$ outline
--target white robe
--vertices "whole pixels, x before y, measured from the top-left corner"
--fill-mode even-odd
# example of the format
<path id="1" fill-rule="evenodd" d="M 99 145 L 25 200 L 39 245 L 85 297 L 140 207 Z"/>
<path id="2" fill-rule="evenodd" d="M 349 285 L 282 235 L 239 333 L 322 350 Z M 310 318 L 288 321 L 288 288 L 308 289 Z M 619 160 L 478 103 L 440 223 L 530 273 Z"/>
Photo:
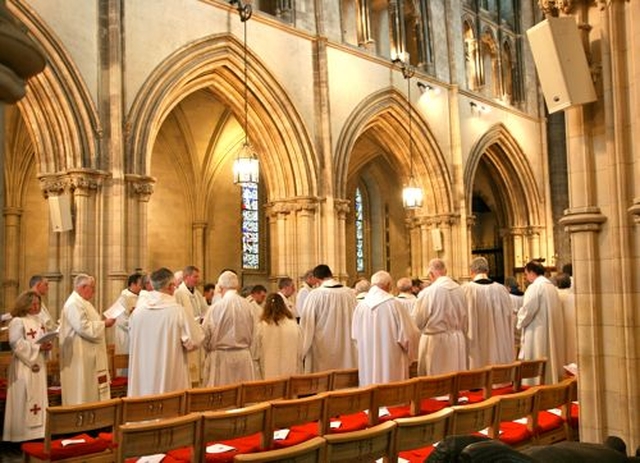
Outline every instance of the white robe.
<path id="1" fill-rule="evenodd" d="M 205 339 L 203 345 L 207 354 L 204 371 L 204 385 L 209 386 L 218 386 L 254 380 L 255 374 L 251 350 L 254 339 L 254 333 L 256 322 L 251 304 L 234 290 L 228 290 L 219 301 L 214 304 L 205 317 L 204 326 Z"/>
<path id="2" fill-rule="evenodd" d="M 354 312 L 352 327 L 352 338 L 356 341 L 358 354 L 359 386 L 363 387 L 372 384 L 378 384 L 404 380 L 409 378 L 409 367 L 411 363 L 417 356 L 420 333 L 414 323 L 405 307 L 395 298 L 390 294 L 376 286 L 372 286 L 363 300 L 357 306 Z"/>
<path id="3" fill-rule="evenodd" d="M 128 396 L 137 396 L 170 392 L 189 388 L 191 385 L 187 360 L 187 350 L 194 348 L 184 309 L 178 304 L 173 296 L 157 291 L 152 291 L 141 295 L 130 319 L 130 338 Z"/>
<path id="4" fill-rule="evenodd" d="M 305 372 L 319 372 L 334 369 L 348 369 L 357 367 L 357 352 L 355 344 L 351 338 L 351 329 L 353 312 L 357 303 L 352 289 L 341 285 L 337 280 L 326 280 L 317 288 L 311 291 L 305 301 L 300 322 L 303 332 L 303 351 L 305 355 Z"/>
<path id="5" fill-rule="evenodd" d="M 14 317 L 9 324 L 9 340 L 13 353 L 11 363 L 9 367 L 4 427 L 3 440 L 17 442 L 44 438 L 45 412 L 48 405 L 46 355 L 35 341 L 39 336 L 46 332 L 42 319 L 37 315 L 27 315 L 23 317 Z M 35 366 L 39 371 L 33 372 L 31 368 Z"/>
<path id="6" fill-rule="evenodd" d="M 576 324 L 575 301 L 575 296 L 573 288 L 563 288 L 558 290 L 558 292 L 562 306 L 565 335 L 565 359 L 566 364 L 573 363 L 577 363 L 577 331 Z"/>
<path id="7" fill-rule="evenodd" d="M 91 303 L 74 291 L 65 302 L 62 312 L 59 337 L 60 345 L 60 374 L 63 405 L 73 405 L 110 399 L 110 393 L 108 363 L 105 340 L 105 324 L 101 316 Z"/>
<path id="8" fill-rule="evenodd" d="M 523 304 L 518 313 L 517 327 L 523 329 L 522 348 L 520 354 L 520 359 L 527 360 L 547 358 L 546 372 L 545 379 L 546 384 L 558 383 L 563 378 L 563 367 L 565 363 L 564 340 L 564 323 L 561 303 L 555 286 L 544 276 L 538 276 L 527 289 L 524 296 Z"/>
<path id="9" fill-rule="evenodd" d="M 40 311 L 38 316 L 44 325 L 47 331 L 52 331 L 56 329 L 57 325 L 56 321 L 52 317 L 48 309 L 42 301 L 41 302 Z"/>
<path id="10" fill-rule="evenodd" d="M 202 382 L 202 370 L 203 356 L 200 347 L 204 338 L 204 334 L 200 323 L 205 316 L 209 308 L 206 300 L 196 287 L 192 293 L 183 281 L 174 292 L 174 296 L 177 302 L 183 307 L 189 327 L 190 336 L 193 342 L 198 348 L 193 350 L 188 353 L 188 363 L 191 381 L 192 385 L 200 385 Z"/>
<path id="11" fill-rule="evenodd" d="M 302 312 L 306 298 L 310 292 L 313 288 L 305 282 L 303 282 L 296 295 L 296 300 L 295 304 L 297 313 L 300 318 L 302 313 Z"/>
<path id="12" fill-rule="evenodd" d="M 254 360 L 258 365 L 259 369 L 258 374 L 261 379 L 269 379 L 284 376 L 289 376 L 302 373 L 302 331 L 295 319 L 286 318 L 279 321 L 278 325 L 262 321 L 257 324 L 254 347 Z"/>
<path id="13" fill-rule="evenodd" d="M 489 365 L 510 363 L 515 360 L 514 345 L 514 336 L 512 303 L 507 289 L 501 284 L 488 280 L 486 275 L 477 275 L 474 280 L 462 286 L 467 301 L 468 317 L 467 343 L 468 359 L 468 369 L 474 369 L 481 368 Z"/>
<path id="14" fill-rule="evenodd" d="M 412 318 L 413 316 L 417 300 L 416 296 L 412 294 L 408 293 L 399 293 L 396 297 L 396 299 L 403 307 Z"/>
<path id="15" fill-rule="evenodd" d="M 441 276 L 422 292 L 416 304 L 414 319 L 418 328 L 422 333 L 419 350 L 418 363 L 418 374 L 422 376 L 448 373 L 467 369 L 466 343 L 465 334 L 467 330 L 467 311 L 464 293 L 460 286 L 448 276 Z"/>
<path id="16" fill-rule="evenodd" d="M 138 295 L 125 288 L 121 293 L 117 301 L 125 310 L 121 315 L 117 317 L 115 325 L 115 354 L 129 354 L 129 320 L 132 312 L 136 305 Z"/>

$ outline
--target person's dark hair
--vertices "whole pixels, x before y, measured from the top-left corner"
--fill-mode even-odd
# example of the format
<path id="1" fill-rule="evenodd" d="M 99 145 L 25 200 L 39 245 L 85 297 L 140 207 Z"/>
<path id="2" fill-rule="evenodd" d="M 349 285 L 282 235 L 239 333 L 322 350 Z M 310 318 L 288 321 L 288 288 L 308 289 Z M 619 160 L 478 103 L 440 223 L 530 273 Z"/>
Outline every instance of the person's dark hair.
<path id="1" fill-rule="evenodd" d="M 129 274 L 127 281 L 127 287 L 129 287 L 134 284 L 140 282 L 140 284 L 143 277 L 143 275 L 139 273 L 135 273 L 130 275 Z"/>
<path id="2" fill-rule="evenodd" d="M 151 280 L 153 288 L 157 291 L 166 287 L 175 280 L 174 272 L 167 268 L 164 267 L 154 271 L 151 275 Z"/>
<path id="3" fill-rule="evenodd" d="M 329 266 L 325 264 L 321 264 L 316 266 L 313 270 L 313 275 L 317 278 L 323 280 L 334 277 L 333 276 L 331 270 Z"/>
<path id="4" fill-rule="evenodd" d="M 497 440 L 489 440 L 480 442 L 473 443 L 465 447 L 461 452 L 458 461 L 461 463 L 535 463 L 539 461 L 520 452 L 519 451 Z"/>
<path id="5" fill-rule="evenodd" d="M 438 444 L 436 448 L 425 461 L 427 463 L 450 463 L 459 462 L 459 457 L 464 448 L 473 443 L 485 441 L 491 441 L 491 439 L 482 435 L 451 435 L 446 437 Z"/>
<path id="6" fill-rule="evenodd" d="M 185 276 L 189 276 L 196 272 L 200 272 L 200 270 L 197 266 L 191 265 L 189 265 L 185 267 L 183 271 L 183 277 Z"/>
<path id="7" fill-rule="evenodd" d="M 573 273 L 572 268 L 572 263 L 567 263 L 562 266 L 562 273 L 565 273 L 569 275 L 570 276 L 572 276 Z"/>
<path id="8" fill-rule="evenodd" d="M 267 293 L 267 288 L 264 286 L 260 284 L 256 284 L 258 285 L 254 285 L 251 290 L 251 294 L 255 294 L 263 292 Z"/>
<path id="9" fill-rule="evenodd" d="M 555 276 L 554 281 L 556 285 L 559 289 L 566 289 L 571 287 L 571 278 L 568 274 L 564 273 L 559 273 Z"/>
<path id="10" fill-rule="evenodd" d="M 278 293 L 271 293 L 267 295 L 261 319 L 262 320 L 269 324 L 273 324 L 278 325 L 280 320 L 286 318 L 293 319 L 293 315 L 285 303 L 284 299 Z"/>
<path id="11" fill-rule="evenodd" d="M 45 279 L 46 278 L 42 275 L 38 274 L 32 276 L 29 281 L 29 288 L 32 288 L 41 281 Z"/>
<path id="12" fill-rule="evenodd" d="M 542 263 L 538 261 L 534 260 L 532 260 L 527 263 L 524 268 L 527 272 L 531 272 L 536 274 L 540 276 L 545 274 L 545 269 Z"/>
<path id="13" fill-rule="evenodd" d="M 17 298 L 11 311 L 12 317 L 23 317 L 27 315 L 31 306 L 36 298 L 39 302 L 41 299 L 40 295 L 33 290 L 27 290 L 20 294 Z"/>
<path id="14" fill-rule="evenodd" d="M 283 277 L 278 280 L 278 289 L 281 290 L 290 286 L 293 284 L 293 279 L 289 277 Z"/>
<path id="15" fill-rule="evenodd" d="M 210 291 L 211 290 L 215 290 L 215 284 L 213 283 L 206 283 L 203 287 L 203 291 L 206 292 Z"/>

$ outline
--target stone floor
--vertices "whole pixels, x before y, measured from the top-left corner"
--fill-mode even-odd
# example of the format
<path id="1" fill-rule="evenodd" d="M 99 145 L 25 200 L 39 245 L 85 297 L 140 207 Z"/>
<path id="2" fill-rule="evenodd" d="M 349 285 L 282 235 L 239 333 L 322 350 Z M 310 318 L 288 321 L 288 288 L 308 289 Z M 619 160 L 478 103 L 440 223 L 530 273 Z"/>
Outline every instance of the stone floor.
<path id="1" fill-rule="evenodd" d="M 15 463 L 22 462 L 22 454 L 19 443 L 0 442 L 0 463 Z"/>

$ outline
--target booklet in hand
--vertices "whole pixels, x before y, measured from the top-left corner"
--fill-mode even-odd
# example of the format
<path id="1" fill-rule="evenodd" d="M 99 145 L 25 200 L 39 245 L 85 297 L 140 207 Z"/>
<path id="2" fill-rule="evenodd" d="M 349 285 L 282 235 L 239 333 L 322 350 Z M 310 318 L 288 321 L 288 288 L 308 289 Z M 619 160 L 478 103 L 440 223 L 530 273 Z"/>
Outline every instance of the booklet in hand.
<path id="1" fill-rule="evenodd" d="M 44 333 L 35 340 L 35 343 L 40 344 L 46 343 L 47 342 L 52 341 L 57 337 L 59 333 L 59 329 L 54 329 L 56 330 L 46 332 Z"/>
<path id="2" fill-rule="evenodd" d="M 104 312 L 103 311 L 103 316 L 106 318 L 110 318 L 114 319 L 121 315 L 121 314 L 125 312 L 125 307 L 118 301 L 116 301 L 111 307 Z"/>

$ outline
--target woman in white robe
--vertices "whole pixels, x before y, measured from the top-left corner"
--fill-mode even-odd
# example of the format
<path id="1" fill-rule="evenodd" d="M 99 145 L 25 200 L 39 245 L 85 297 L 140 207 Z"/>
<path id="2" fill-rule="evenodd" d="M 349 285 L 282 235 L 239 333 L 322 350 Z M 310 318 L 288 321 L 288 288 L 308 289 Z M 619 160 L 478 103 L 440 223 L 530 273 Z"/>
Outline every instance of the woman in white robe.
<path id="1" fill-rule="evenodd" d="M 13 317 L 9 325 L 9 342 L 13 351 L 13 355 L 8 374 L 8 385 L 5 414 L 3 440 L 17 442 L 44 438 L 45 412 L 48 406 L 46 356 L 52 346 L 52 342 L 37 343 L 38 338 L 45 333 L 46 329 L 39 316 L 40 308 L 40 297 L 34 290 L 29 290 L 19 296 L 11 313 Z"/>
<path id="2" fill-rule="evenodd" d="M 257 326 L 257 330 L 253 348 L 254 354 L 254 360 L 259 366 L 259 375 L 263 380 L 282 376 L 289 376 L 302 373 L 302 331 L 283 299 L 278 294 L 272 293 L 267 296 L 263 314 Z"/>

